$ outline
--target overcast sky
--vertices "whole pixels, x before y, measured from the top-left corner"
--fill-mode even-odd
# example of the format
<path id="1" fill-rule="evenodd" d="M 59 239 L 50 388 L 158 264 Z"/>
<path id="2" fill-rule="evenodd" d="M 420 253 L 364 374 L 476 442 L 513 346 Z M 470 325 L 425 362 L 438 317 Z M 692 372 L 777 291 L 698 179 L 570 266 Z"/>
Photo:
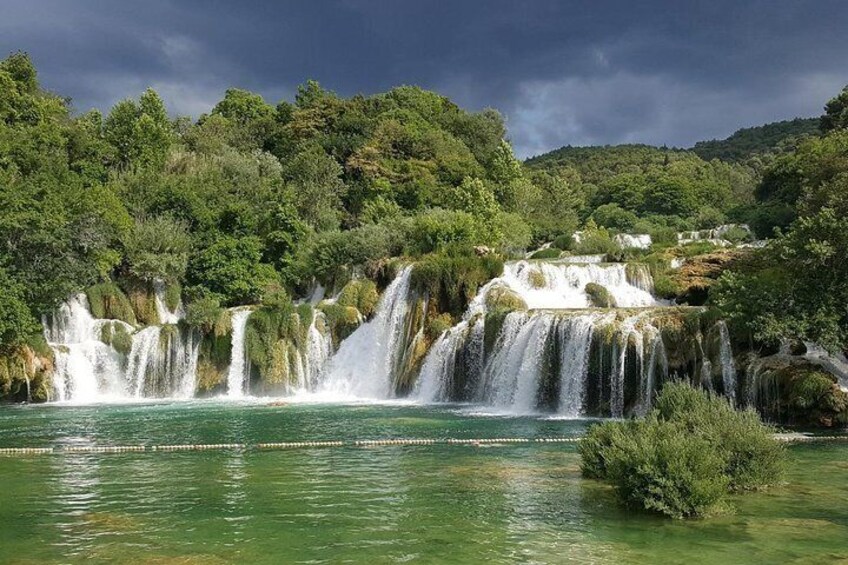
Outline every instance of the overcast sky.
<path id="1" fill-rule="evenodd" d="M 45 87 L 72 98 L 77 112 L 95 107 L 107 111 L 115 102 L 152 86 L 162 95 L 172 113 L 197 115 L 210 109 L 230 85 L 260 92 L 270 103 L 292 98 L 297 85 L 310 78 L 343 95 L 380 92 L 398 84 L 414 84 L 441 92 L 472 111 L 494 106 L 506 116 L 510 136 L 520 157 L 537 154 L 560 146 L 635 142 L 686 147 L 701 139 L 727 136 L 740 127 L 799 116 L 819 115 L 824 102 L 848 83 L 848 1 L 844 0 L 604 0 L 306 0 L 300 1 L 224 0 L 0 0 L 0 57 L 18 49 L 31 53 Z"/>

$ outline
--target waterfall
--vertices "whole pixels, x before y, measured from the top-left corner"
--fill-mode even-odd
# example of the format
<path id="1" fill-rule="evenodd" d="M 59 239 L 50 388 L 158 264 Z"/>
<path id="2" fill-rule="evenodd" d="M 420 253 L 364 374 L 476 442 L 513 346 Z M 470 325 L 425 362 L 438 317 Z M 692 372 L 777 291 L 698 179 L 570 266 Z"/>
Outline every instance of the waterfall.
<path id="1" fill-rule="evenodd" d="M 126 376 L 133 398 L 163 398 L 167 397 L 190 398 L 195 394 L 197 363 L 200 341 L 193 330 L 182 330 L 176 325 L 163 325 L 144 328 L 132 336 L 132 344 L 127 363 Z"/>
<path id="2" fill-rule="evenodd" d="M 124 384 L 122 376 L 122 355 L 100 340 L 104 324 L 122 324 L 131 331 L 132 327 L 122 322 L 94 319 L 90 312 L 85 294 L 76 294 L 64 303 L 52 315 L 43 317 L 44 335 L 54 354 L 53 390 L 56 400 L 88 403 L 100 400 L 104 397 L 123 396 Z"/>
<path id="3" fill-rule="evenodd" d="M 249 362 L 247 358 L 245 343 L 245 336 L 247 324 L 252 310 L 241 308 L 231 311 L 232 339 L 231 360 L 227 376 L 227 396 L 231 398 L 239 398 L 243 397 L 249 384 Z"/>
<path id="4" fill-rule="evenodd" d="M 376 399 L 385 399 L 394 396 L 392 380 L 403 354 L 402 349 L 406 315 L 409 309 L 409 292 L 412 267 L 406 265 L 386 289 L 380 300 L 373 318 L 363 324 L 342 342 L 337 352 L 329 361 L 328 368 L 320 388 L 320 392 L 337 395 Z"/>
<path id="5" fill-rule="evenodd" d="M 737 390 L 736 373 L 728 328 L 724 320 L 717 323 L 720 339 L 720 358 L 722 373 L 723 393 L 730 401 L 735 407 Z"/>
<path id="6" fill-rule="evenodd" d="M 580 415 L 584 400 L 586 379 L 588 370 L 589 357 L 593 333 L 598 320 L 597 315 L 587 314 L 562 319 L 559 324 L 557 337 L 562 344 L 560 363 L 560 395 L 558 413 L 568 417 L 576 417 Z"/>
<path id="7" fill-rule="evenodd" d="M 606 254 L 600 254 L 596 255 L 578 255 L 566 256 L 559 259 L 559 262 L 574 264 L 585 264 L 589 263 L 594 264 L 602 263 L 606 258 Z"/>
<path id="8" fill-rule="evenodd" d="M 632 248 L 635 249 L 649 249 L 652 244 L 652 237 L 648 234 L 619 234 L 614 237 L 614 242 L 624 249 Z"/>
<path id="9" fill-rule="evenodd" d="M 167 305 L 166 294 L 166 287 L 165 282 L 157 279 L 153 282 L 155 307 L 159 318 L 160 324 L 177 324 L 185 315 L 181 300 L 174 311 L 170 310 Z"/>
<path id="10" fill-rule="evenodd" d="M 591 306 L 591 302 L 585 290 L 586 284 L 593 283 L 604 287 L 615 300 L 618 307 L 636 307 L 655 306 L 662 303 L 652 296 L 653 282 L 647 269 L 640 265 L 631 265 L 628 274 L 628 265 L 619 263 L 613 264 L 575 264 L 547 262 L 534 262 L 521 261 L 506 264 L 503 276 L 489 284 L 501 284 L 511 289 L 523 298 L 530 309 L 542 309 L 585 308 Z"/>

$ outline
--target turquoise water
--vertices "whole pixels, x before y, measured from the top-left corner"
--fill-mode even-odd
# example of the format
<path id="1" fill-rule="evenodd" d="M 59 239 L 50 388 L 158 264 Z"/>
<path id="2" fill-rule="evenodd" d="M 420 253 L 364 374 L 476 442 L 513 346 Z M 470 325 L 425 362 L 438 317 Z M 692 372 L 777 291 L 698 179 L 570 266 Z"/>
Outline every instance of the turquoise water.
<path id="1" fill-rule="evenodd" d="M 621 510 L 606 486 L 579 478 L 579 458 L 572 444 L 532 444 L 496 446 L 459 445 L 317 448 L 276 451 L 247 450 L 0 456 L 0 563 L 116 562 L 165 563 L 394 563 L 487 562 L 502 563 L 754 563 L 777 562 L 824 563 L 848 558 L 848 445 L 815 444 L 792 446 L 789 484 L 776 490 L 734 499 L 736 513 L 704 521 L 673 521 Z M 0 408 L 0 447 L 196 443 L 246 443 L 330 439 L 535 437 L 581 435 L 587 422 L 478 415 L 471 407 L 436 408 L 402 405 L 231 404 L 212 402 L 87 407 L 27 406 Z"/>

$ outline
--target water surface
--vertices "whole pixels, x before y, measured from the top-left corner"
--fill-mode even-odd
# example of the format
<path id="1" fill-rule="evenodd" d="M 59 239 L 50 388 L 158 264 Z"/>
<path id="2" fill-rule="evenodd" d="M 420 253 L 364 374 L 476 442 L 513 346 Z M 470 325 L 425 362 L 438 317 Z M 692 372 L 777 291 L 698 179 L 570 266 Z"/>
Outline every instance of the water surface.
<path id="1" fill-rule="evenodd" d="M 672 521 L 619 509 L 608 487 L 579 478 L 579 458 L 572 444 L 500 446 L 450 445 L 358 448 L 318 448 L 281 451 L 235 450 L 200 452 L 0 456 L 0 563 L 58 563 L 133 561 L 143 563 L 417 562 L 575 563 L 825 563 L 848 558 L 848 445 L 815 444 L 792 446 L 789 485 L 768 492 L 734 499 L 735 514 L 704 521 Z M 526 417 L 481 416 L 473 407 L 434 408 L 409 405 L 334 405 L 195 402 L 112 406 L 29 406 L 0 408 L 0 447 L 198 443 L 245 443 L 330 439 L 535 437 L 581 435 L 588 422 Z"/>

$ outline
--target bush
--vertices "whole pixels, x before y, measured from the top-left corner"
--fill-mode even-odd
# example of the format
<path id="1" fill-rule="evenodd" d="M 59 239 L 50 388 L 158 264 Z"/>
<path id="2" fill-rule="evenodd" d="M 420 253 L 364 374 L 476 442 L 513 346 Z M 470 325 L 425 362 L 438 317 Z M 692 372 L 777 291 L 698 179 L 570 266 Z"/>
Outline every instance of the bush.
<path id="1" fill-rule="evenodd" d="M 574 245 L 574 237 L 570 234 L 562 234 L 555 238 L 552 243 L 551 247 L 565 251 L 571 250 Z"/>
<path id="2" fill-rule="evenodd" d="M 615 299 L 604 286 L 594 283 L 587 283 L 584 289 L 592 306 L 602 308 L 616 308 L 616 303 Z"/>
<path id="3" fill-rule="evenodd" d="M 621 500 L 629 506 L 656 512 L 678 518 L 708 515 L 723 508 L 728 492 L 764 488 L 778 482 L 782 478 L 785 450 L 772 436 L 773 430 L 761 422 L 754 411 L 735 411 L 726 400 L 682 384 L 671 383 L 665 386 L 654 407 L 643 420 L 626 422 L 606 422 L 591 428 L 579 447 L 582 458 L 582 472 L 585 477 L 606 480 L 614 485 Z"/>
<path id="4" fill-rule="evenodd" d="M 547 248 L 538 250 L 531 255 L 530 259 L 556 259 L 560 257 L 562 253 L 560 249 L 552 247 Z"/>
<path id="5" fill-rule="evenodd" d="M 503 261 L 494 255 L 477 256 L 459 254 L 455 255 L 433 254 L 425 257 L 414 265 L 411 276 L 411 288 L 422 295 L 427 294 L 436 306 L 439 312 L 449 313 L 456 317 L 461 316 L 482 285 L 503 273 Z"/>
<path id="6" fill-rule="evenodd" d="M 184 275 L 187 265 L 188 257 L 192 244 L 186 223 L 167 216 L 160 216 L 152 218 L 137 220 L 131 233 L 126 239 L 125 244 L 130 273 L 143 280 L 163 279 L 169 281 L 177 281 Z"/>
<path id="7" fill-rule="evenodd" d="M 133 325 L 137 323 L 136 318 L 129 300 L 122 290 L 115 283 L 101 283 L 90 287 L 86 290 L 86 294 L 92 314 L 95 318 L 102 319 L 114 319 L 123 321 Z"/>

